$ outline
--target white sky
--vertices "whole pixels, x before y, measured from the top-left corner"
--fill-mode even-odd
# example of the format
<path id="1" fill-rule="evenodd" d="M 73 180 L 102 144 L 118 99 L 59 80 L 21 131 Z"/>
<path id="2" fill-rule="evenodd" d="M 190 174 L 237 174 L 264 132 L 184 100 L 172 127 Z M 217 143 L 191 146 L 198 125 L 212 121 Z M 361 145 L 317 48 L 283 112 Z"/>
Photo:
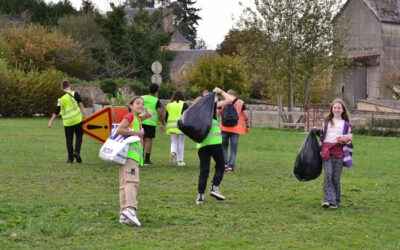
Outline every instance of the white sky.
<path id="1" fill-rule="evenodd" d="M 199 21 L 197 36 L 205 41 L 209 49 L 216 49 L 217 44 L 221 43 L 226 35 L 235 23 L 232 18 L 238 19 L 244 8 L 249 6 L 254 7 L 254 4 L 252 0 L 197 0 L 196 7 L 201 9 L 199 16 L 203 19 Z M 125 1 L 121 0 L 92 0 L 93 3 L 103 12 L 110 10 L 109 3 L 112 2 L 117 5 Z M 69 0 L 76 9 L 79 9 L 81 5 L 82 0 Z M 44 0 L 47 2 L 57 2 L 60 0 Z M 240 6 L 238 2 L 242 2 L 243 6 Z"/>

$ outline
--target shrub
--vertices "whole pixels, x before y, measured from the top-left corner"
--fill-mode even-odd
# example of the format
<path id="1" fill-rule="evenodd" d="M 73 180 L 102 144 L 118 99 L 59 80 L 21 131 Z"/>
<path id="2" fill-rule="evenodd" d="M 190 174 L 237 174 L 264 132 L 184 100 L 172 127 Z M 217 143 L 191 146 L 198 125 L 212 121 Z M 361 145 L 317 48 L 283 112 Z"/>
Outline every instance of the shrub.
<path id="1" fill-rule="evenodd" d="M 51 115 L 55 109 L 58 97 L 62 92 L 60 86 L 60 82 L 65 78 L 62 72 L 53 69 L 49 69 L 43 72 L 32 70 L 27 73 L 17 69 L 10 69 L 5 61 L 5 60 L 0 59 L 0 89 L 3 89 L 0 93 L 0 114 L 3 116 L 31 116 L 37 113 L 47 115 Z"/>
<path id="2" fill-rule="evenodd" d="M 109 98 L 110 96 L 110 99 L 114 92 L 115 93 L 117 89 L 117 85 L 115 81 L 112 79 L 111 79 L 107 78 L 109 79 L 104 79 L 104 80 L 100 82 L 100 87 L 104 93 L 108 94 Z"/>
<path id="3" fill-rule="evenodd" d="M 159 87 L 158 93 L 158 97 L 161 99 L 171 99 L 172 96 L 175 91 L 179 89 L 178 88 L 175 84 L 176 83 L 170 82 L 165 82 L 167 83 L 162 83 Z"/>
<path id="4" fill-rule="evenodd" d="M 133 79 L 130 79 L 132 80 L 128 82 L 127 81 L 125 85 L 129 86 L 136 96 L 141 95 L 139 96 L 144 95 L 148 93 L 148 86 L 145 84 L 137 80 Z"/>
<path id="5" fill-rule="evenodd" d="M 81 77 L 84 73 L 83 67 L 84 62 L 80 57 L 80 46 L 70 38 L 62 35 L 55 29 L 49 31 L 43 26 L 31 24 L 27 27 L 19 27 L 3 29 L 1 34 L 2 38 L 7 44 L 12 57 L 10 64 L 17 65 L 26 72 L 30 71 L 32 69 L 36 69 L 40 71 L 53 67 L 63 71 L 73 76 Z"/>
<path id="6" fill-rule="evenodd" d="M 219 87 L 224 90 L 233 89 L 239 94 L 247 92 L 249 88 L 243 62 L 239 57 L 212 55 L 206 55 L 197 60 L 196 64 L 193 69 L 189 72 L 188 77 L 189 85 L 194 86 L 202 90 L 206 89 L 211 91 L 215 87 Z"/>

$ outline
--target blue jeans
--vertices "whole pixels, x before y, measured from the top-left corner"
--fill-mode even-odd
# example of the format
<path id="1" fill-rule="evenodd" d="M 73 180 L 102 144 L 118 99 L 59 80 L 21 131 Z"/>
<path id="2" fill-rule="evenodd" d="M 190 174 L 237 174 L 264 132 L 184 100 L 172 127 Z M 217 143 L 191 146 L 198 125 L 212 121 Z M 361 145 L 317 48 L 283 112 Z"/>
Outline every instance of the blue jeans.
<path id="1" fill-rule="evenodd" d="M 229 167 L 234 169 L 237 151 L 238 144 L 239 138 L 239 134 L 237 134 L 229 132 L 222 131 L 222 145 L 224 156 L 224 164 L 228 166 Z M 230 142 L 230 152 L 229 163 L 228 160 L 228 150 L 229 140 Z"/>

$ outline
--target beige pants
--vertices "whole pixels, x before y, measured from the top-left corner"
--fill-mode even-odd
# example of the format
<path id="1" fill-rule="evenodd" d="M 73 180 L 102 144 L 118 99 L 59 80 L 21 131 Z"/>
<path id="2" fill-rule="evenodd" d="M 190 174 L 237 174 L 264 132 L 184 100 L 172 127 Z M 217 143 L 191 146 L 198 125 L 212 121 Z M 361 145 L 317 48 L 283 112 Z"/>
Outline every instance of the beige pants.
<path id="1" fill-rule="evenodd" d="M 130 207 L 136 210 L 137 208 L 137 202 L 136 198 L 138 190 L 139 180 L 139 165 L 137 161 L 131 159 L 127 159 L 125 165 L 120 165 L 119 172 L 120 194 L 120 206 L 121 212 L 126 208 Z"/>

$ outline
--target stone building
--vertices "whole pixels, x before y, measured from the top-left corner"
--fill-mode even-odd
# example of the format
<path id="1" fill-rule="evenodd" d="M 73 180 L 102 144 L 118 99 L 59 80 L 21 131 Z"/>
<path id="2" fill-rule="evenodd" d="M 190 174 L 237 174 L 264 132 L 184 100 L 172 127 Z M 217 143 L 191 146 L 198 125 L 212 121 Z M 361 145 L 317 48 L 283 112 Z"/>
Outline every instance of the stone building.
<path id="1" fill-rule="evenodd" d="M 333 83 L 337 90 L 342 93 L 345 100 L 350 108 L 357 108 L 357 101 L 367 102 L 376 102 L 378 100 L 390 100 L 390 91 L 386 86 L 395 84 L 395 78 L 400 75 L 400 0 L 348 0 L 334 19 L 335 31 L 344 31 L 343 40 L 350 59 L 354 62 L 342 72 L 334 76 Z"/>

